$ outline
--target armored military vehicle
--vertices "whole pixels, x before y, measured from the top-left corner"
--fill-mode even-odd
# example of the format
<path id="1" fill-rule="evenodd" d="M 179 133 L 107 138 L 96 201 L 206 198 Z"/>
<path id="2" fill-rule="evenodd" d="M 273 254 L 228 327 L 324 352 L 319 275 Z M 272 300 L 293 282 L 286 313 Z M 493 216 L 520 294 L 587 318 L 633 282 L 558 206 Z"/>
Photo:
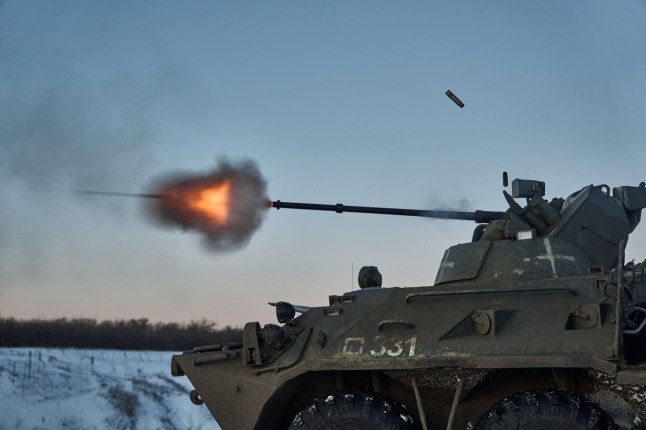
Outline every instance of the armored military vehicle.
<path id="1" fill-rule="evenodd" d="M 382 288 L 380 272 L 374 267 L 363 267 L 359 273 L 360 290 L 330 296 L 326 306 L 307 307 L 275 302 L 278 324 L 246 323 L 241 344 L 200 346 L 172 358 L 172 375 L 186 375 L 194 386 L 189 398 L 196 404 L 204 403 L 224 430 L 367 429 L 623 429 L 646 428 L 646 285 L 643 262 L 625 261 L 625 242 L 638 224 L 646 201 L 646 186 L 588 185 L 565 198 L 545 199 L 545 182 L 515 179 L 509 192 L 503 191 L 509 209 L 503 212 L 426 211 L 335 205 L 271 202 L 272 207 L 464 219 L 477 221 L 472 240 L 446 249 L 433 286 Z"/>

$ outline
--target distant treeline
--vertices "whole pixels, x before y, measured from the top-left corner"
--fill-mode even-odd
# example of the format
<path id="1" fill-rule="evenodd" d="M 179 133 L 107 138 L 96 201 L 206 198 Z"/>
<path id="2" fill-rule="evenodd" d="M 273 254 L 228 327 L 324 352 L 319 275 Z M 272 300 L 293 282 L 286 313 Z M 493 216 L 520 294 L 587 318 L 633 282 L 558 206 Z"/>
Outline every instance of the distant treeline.
<path id="1" fill-rule="evenodd" d="M 217 328 L 216 323 L 204 319 L 181 324 L 160 322 L 152 323 L 145 318 L 139 319 L 108 321 L 99 321 L 84 318 L 70 319 L 65 318 L 48 320 L 40 319 L 22 320 L 0 317 L 0 347 L 59 347 L 158 350 L 181 351 L 191 349 L 196 346 L 242 341 L 242 329 L 235 327 L 227 326 L 223 328 Z"/>

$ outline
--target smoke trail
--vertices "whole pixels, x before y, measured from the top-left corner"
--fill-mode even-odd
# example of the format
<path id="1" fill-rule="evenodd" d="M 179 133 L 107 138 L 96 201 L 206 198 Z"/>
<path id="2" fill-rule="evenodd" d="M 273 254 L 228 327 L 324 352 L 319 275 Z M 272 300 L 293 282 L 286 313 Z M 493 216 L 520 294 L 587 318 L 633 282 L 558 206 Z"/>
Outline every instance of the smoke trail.
<path id="1" fill-rule="evenodd" d="M 175 228 L 179 227 L 185 230 L 195 230 L 204 234 L 205 243 L 208 249 L 216 252 L 236 250 L 247 245 L 252 235 L 260 226 L 268 209 L 266 187 L 266 182 L 252 159 L 234 163 L 222 158 L 214 170 L 202 174 L 179 173 L 168 175 L 155 182 L 152 192 L 161 195 L 159 199 L 150 200 L 150 207 L 154 219 L 163 225 Z"/>
<path id="2" fill-rule="evenodd" d="M 455 197 L 448 199 L 444 198 L 438 190 L 435 190 L 430 193 L 426 200 L 425 207 L 434 210 L 464 211 L 473 211 L 473 204 L 467 197 Z"/>

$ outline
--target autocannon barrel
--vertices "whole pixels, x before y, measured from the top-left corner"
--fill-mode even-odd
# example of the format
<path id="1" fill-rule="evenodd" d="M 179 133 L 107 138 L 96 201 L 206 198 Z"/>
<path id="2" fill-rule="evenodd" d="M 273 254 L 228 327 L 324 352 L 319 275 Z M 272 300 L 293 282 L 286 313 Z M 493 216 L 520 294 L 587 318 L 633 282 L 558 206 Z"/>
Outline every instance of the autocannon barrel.
<path id="1" fill-rule="evenodd" d="M 316 204 L 306 203 L 284 202 L 278 200 L 269 202 L 269 206 L 278 209 L 282 208 L 321 211 L 330 211 L 338 213 L 349 212 L 360 213 L 423 217 L 430 218 L 466 220 L 474 221 L 477 223 L 486 223 L 502 217 L 505 212 L 487 211 L 483 211 L 477 210 L 473 212 L 463 211 L 435 210 L 404 209 L 398 208 L 389 208 L 358 206 L 350 206 L 339 203 L 335 204 Z"/>

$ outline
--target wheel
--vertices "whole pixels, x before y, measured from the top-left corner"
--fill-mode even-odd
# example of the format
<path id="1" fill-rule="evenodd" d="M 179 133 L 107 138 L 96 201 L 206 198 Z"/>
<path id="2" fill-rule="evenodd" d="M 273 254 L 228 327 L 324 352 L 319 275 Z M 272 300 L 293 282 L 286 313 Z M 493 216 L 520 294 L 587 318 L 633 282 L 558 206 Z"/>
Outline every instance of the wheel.
<path id="1" fill-rule="evenodd" d="M 550 390 L 534 390 L 516 394 L 504 399 L 492 407 L 480 420 L 476 426 L 476 430 L 503 430 L 512 429 L 535 430 L 614 430 L 618 428 L 607 414 L 594 405 L 574 395 L 562 391 Z"/>
<path id="2" fill-rule="evenodd" d="M 318 398 L 307 407 L 297 414 L 288 430 L 415 430 L 412 417 L 404 407 L 390 399 L 372 393 L 352 392 L 340 392 Z"/>

